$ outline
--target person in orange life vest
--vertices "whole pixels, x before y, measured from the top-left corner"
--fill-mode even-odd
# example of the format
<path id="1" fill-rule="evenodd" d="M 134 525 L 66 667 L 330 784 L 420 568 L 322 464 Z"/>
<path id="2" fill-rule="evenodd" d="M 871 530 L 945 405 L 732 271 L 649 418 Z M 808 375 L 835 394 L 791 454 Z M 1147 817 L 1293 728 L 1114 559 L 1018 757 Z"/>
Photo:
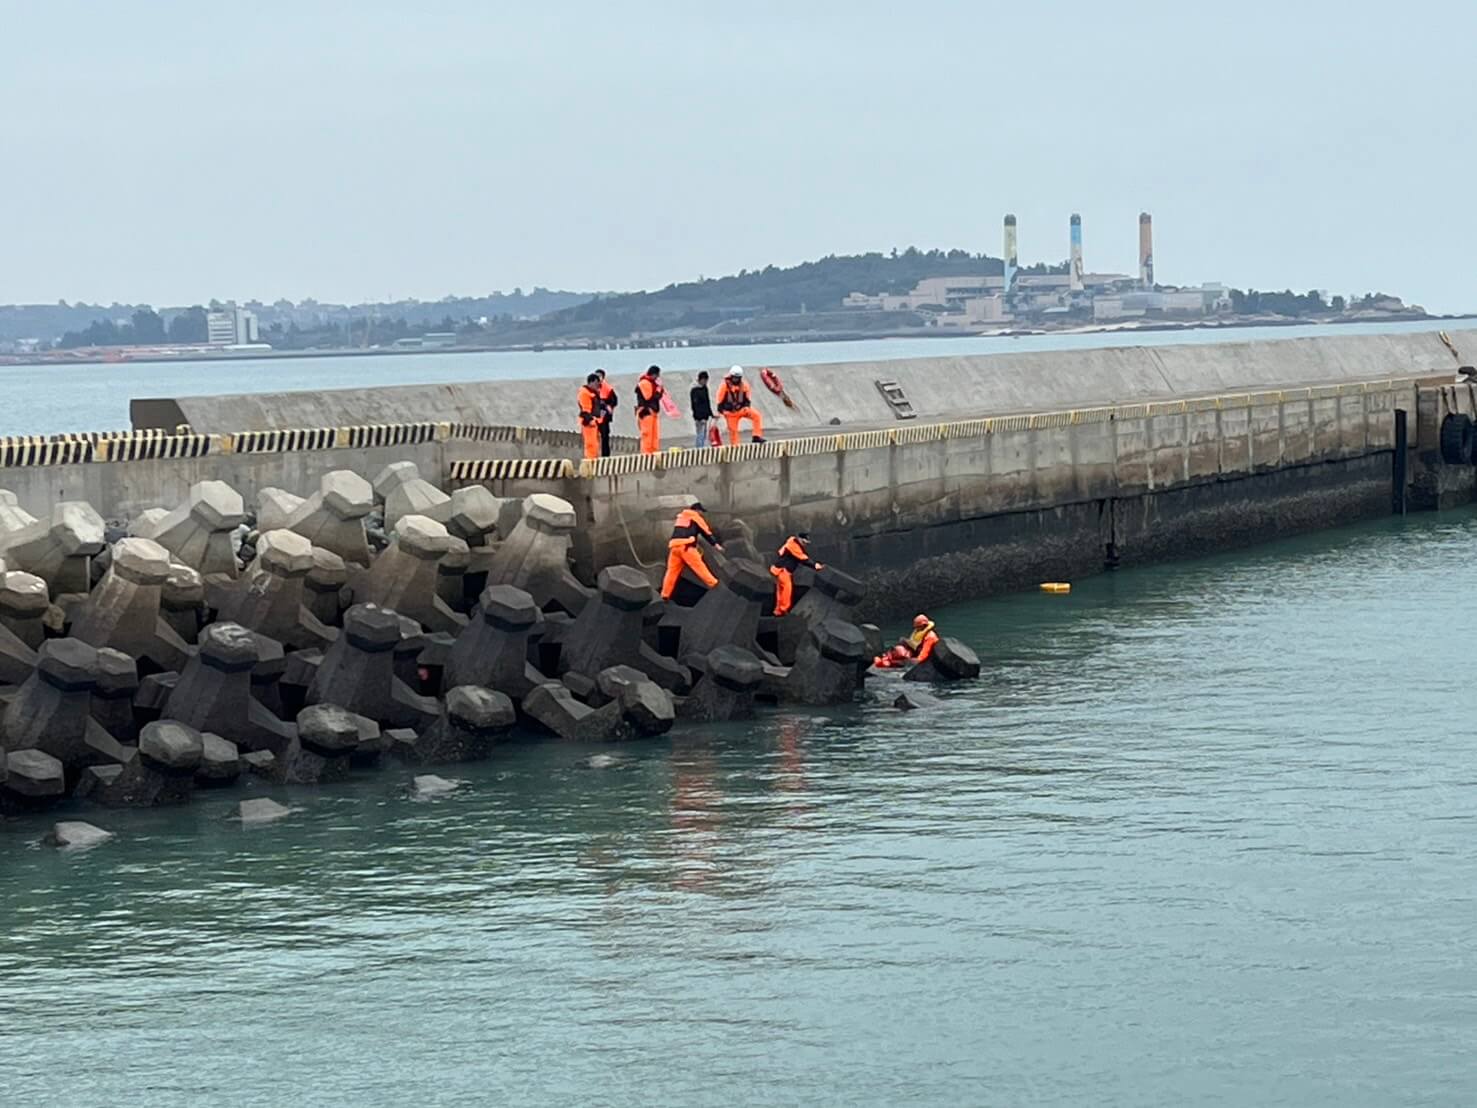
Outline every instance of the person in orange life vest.
<path id="1" fill-rule="evenodd" d="M 654 454 L 660 452 L 660 427 L 661 401 L 666 392 L 660 381 L 660 367 L 653 365 L 638 380 L 636 391 L 636 413 L 640 430 L 640 451 L 644 454 Z"/>
<path id="2" fill-rule="evenodd" d="M 909 664 L 911 660 L 911 656 L 908 646 L 903 643 L 898 643 L 889 650 L 874 658 L 873 667 L 884 669 L 901 668 Z"/>
<path id="3" fill-rule="evenodd" d="M 717 585 L 718 581 L 707 565 L 698 547 L 698 536 L 703 537 L 718 549 L 722 549 L 721 538 L 703 516 L 703 504 L 695 501 L 691 506 L 678 513 L 669 542 L 669 557 L 661 592 L 662 599 L 670 599 L 685 568 L 689 569 L 709 590 Z"/>
<path id="4" fill-rule="evenodd" d="M 808 550 L 809 534 L 803 531 L 788 538 L 778 551 L 777 556 L 770 568 L 771 575 L 776 578 L 776 600 L 774 610 L 774 616 L 784 616 L 791 609 L 793 598 L 793 572 L 802 565 L 818 570 L 824 567 L 812 559 Z"/>
<path id="5" fill-rule="evenodd" d="M 611 455 L 610 432 L 614 412 L 619 402 L 616 392 L 606 379 L 606 370 L 597 367 L 596 374 L 599 380 L 599 391 L 603 409 L 602 417 L 599 425 L 601 452 L 601 456 Z"/>
<path id="6" fill-rule="evenodd" d="M 579 417 L 585 458 L 595 458 L 601 456 L 601 422 L 604 411 L 599 389 L 599 377 L 595 374 L 590 374 L 578 391 L 579 407 Z"/>
<path id="7" fill-rule="evenodd" d="M 926 661 L 931 655 L 939 640 L 934 623 L 926 615 L 920 614 L 914 620 L 914 630 L 906 642 L 914 661 L 920 663 Z"/>
<path id="8" fill-rule="evenodd" d="M 733 366 L 719 387 L 716 406 L 728 425 L 730 446 L 740 443 L 740 423 L 746 417 L 750 422 L 753 442 L 760 443 L 764 442 L 762 417 L 753 406 L 751 389 L 744 380 L 742 366 Z"/>

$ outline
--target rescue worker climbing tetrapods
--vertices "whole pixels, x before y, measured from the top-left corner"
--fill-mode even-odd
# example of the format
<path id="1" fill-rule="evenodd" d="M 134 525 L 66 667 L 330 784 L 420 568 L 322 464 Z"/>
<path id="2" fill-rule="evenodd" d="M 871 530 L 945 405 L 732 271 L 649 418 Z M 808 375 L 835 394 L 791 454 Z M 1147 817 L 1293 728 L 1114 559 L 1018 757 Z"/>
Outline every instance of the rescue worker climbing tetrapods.
<path id="1" fill-rule="evenodd" d="M 703 513 L 703 504 L 695 501 L 691 506 L 680 511 L 676 517 L 669 543 L 668 563 L 661 591 L 662 599 L 671 599 L 685 566 L 709 589 L 716 587 L 719 581 L 707 565 L 697 544 L 700 536 L 711 542 L 716 549 L 722 549 L 721 536 L 710 526 Z"/>
<path id="2" fill-rule="evenodd" d="M 730 446 L 740 443 L 740 423 L 747 418 L 750 422 L 752 442 L 760 443 L 764 442 L 762 417 L 753 404 L 752 391 L 744 379 L 742 367 L 734 365 L 720 385 L 717 396 L 717 408 L 724 418 L 728 428 Z"/>
<path id="3" fill-rule="evenodd" d="M 660 368 L 653 364 L 638 380 L 636 391 L 636 412 L 640 434 L 640 453 L 653 454 L 660 452 L 660 431 L 661 405 L 665 390 L 660 381 Z"/>
<path id="4" fill-rule="evenodd" d="M 600 392 L 600 380 L 597 374 L 591 373 L 578 391 L 579 411 L 579 420 L 583 443 L 583 456 L 587 459 L 600 457 L 602 452 L 601 435 L 602 421 L 606 415 Z"/>
<path id="5" fill-rule="evenodd" d="M 801 531 L 789 537 L 779 549 L 770 570 L 776 581 L 776 596 L 774 616 L 783 616 L 789 612 L 793 603 L 793 573 L 801 566 L 807 566 L 815 570 L 825 568 L 811 557 L 808 547 L 809 532 Z"/>

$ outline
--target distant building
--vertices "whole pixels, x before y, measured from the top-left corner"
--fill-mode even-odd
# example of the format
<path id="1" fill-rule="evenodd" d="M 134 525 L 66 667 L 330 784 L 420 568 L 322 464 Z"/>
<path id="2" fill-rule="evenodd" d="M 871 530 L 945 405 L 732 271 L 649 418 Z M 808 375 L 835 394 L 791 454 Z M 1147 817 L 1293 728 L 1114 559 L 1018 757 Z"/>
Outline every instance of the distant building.
<path id="1" fill-rule="evenodd" d="M 239 308 L 210 311 L 207 316 L 207 340 L 210 345 L 225 346 L 255 344 L 259 342 L 258 319 L 253 312 Z"/>

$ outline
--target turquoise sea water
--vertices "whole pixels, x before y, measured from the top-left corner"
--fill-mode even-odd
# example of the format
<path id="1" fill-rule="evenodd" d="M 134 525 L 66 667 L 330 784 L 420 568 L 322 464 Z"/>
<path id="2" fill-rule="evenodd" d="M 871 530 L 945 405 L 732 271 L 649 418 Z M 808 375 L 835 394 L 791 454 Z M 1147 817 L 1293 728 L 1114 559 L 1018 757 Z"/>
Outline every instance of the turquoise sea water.
<path id="1" fill-rule="evenodd" d="M 63 366 L 0 367 L 0 387 L 6 402 L 0 406 L 0 436 L 127 429 L 130 398 L 377 387 L 404 384 L 584 375 L 602 365 L 617 376 L 637 374 L 654 361 L 670 369 L 714 368 L 735 363 L 778 366 L 835 361 L 1018 352 L 1041 350 L 1238 341 L 1334 334 L 1362 334 L 1470 328 L 1473 321 L 1431 321 L 1334 327 L 1318 325 L 1133 333 L 1059 334 L 1001 338 L 888 339 L 837 343 L 806 343 L 643 350 L 449 354 L 443 353 Z"/>
<path id="2" fill-rule="evenodd" d="M 945 629 L 975 645 L 987 667 L 981 681 L 945 692 L 937 709 L 903 715 L 887 706 L 891 678 L 855 709 L 770 711 L 751 724 L 684 727 L 670 738 L 621 747 L 614 767 L 587 769 L 593 748 L 550 741 L 515 743 L 487 763 L 443 771 L 466 784 L 442 801 L 411 800 L 408 771 L 389 767 L 336 787 L 273 793 L 300 809 L 280 824 L 246 830 L 228 817 L 251 786 L 173 811 L 92 813 L 117 839 L 91 852 L 64 855 L 35 844 L 49 820 L 0 824 L 0 1043 L 6 1102 L 17 1105 L 788 1104 L 1469 1104 L 1477 1079 L 1471 1047 L 1477 1028 L 1477 698 L 1468 658 L 1477 602 L 1470 572 L 1477 514 L 1466 512 L 1353 528 L 1231 555 L 1082 581 L 1069 597 L 1015 596 L 936 612 Z"/>

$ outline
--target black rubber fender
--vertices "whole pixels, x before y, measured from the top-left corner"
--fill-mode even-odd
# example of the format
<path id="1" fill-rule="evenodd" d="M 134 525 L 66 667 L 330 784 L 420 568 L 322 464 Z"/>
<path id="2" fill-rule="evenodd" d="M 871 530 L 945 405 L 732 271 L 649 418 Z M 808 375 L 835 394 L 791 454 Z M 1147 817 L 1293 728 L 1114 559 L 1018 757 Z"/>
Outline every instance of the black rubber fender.
<path id="1" fill-rule="evenodd" d="M 1465 414 L 1455 413 L 1445 417 L 1440 427 L 1439 436 L 1440 453 L 1443 461 L 1450 465 L 1473 464 L 1473 420 Z"/>

